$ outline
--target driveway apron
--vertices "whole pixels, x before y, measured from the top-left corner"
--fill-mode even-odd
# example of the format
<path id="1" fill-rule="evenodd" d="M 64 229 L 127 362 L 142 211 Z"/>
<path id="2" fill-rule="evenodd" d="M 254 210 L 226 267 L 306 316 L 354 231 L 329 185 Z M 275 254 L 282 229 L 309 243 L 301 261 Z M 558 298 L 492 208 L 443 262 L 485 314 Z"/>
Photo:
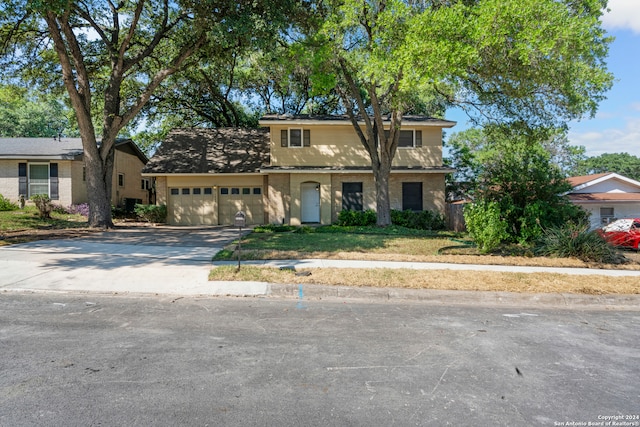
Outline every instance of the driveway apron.
<path id="1" fill-rule="evenodd" d="M 194 228 L 186 227 L 122 227 L 81 238 L 39 241 L 0 248 L 0 290 L 65 291 L 83 291 L 112 293 L 143 292 L 198 294 L 209 292 L 211 285 L 207 279 L 212 257 L 227 244 L 238 237 L 238 229 L 227 227 Z"/>

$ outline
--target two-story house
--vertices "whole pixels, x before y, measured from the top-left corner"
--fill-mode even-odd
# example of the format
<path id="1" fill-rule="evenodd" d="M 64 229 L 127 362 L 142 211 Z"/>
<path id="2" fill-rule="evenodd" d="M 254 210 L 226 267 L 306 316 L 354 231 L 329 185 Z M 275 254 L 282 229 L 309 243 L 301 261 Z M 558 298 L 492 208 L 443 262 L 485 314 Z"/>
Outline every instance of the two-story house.
<path id="1" fill-rule="evenodd" d="M 368 153 L 360 142 L 350 121 L 344 116 L 270 116 L 260 119 L 261 129 L 178 129 L 171 132 L 144 169 L 143 176 L 155 177 L 157 203 L 168 205 L 169 223 L 183 225 L 232 224 L 236 212 L 245 211 L 248 224 L 285 223 L 296 225 L 308 223 L 331 224 L 343 209 L 363 210 L 376 208 L 375 186 Z M 394 160 L 389 184 L 392 209 L 431 210 L 445 213 L 445 174 L 452 171 L 442 165 L 442 129 L 454 126 L 455 122 L 429 118 L 408 116 L 403 119 L 399 147 Z"/>

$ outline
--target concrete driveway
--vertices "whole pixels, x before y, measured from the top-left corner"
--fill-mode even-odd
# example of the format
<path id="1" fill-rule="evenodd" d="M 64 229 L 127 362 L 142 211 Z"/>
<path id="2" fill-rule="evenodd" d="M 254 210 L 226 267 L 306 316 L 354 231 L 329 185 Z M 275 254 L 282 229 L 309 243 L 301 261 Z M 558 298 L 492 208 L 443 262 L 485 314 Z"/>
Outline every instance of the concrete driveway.
<path id="1" fill-rule="evenodd" d="M 207 281 L 213 255 L 239 235 L 238 228 L 224 227 L 196 228 L 163 226 L 159 227 L 124 227 L 97 233 L 82 238 L 39 241 L 0 248 L 0 289 L 9 290 L 85 291 L 113 293 L 144 292 L 196 294 L 209 293 L 212 284 Z"/>

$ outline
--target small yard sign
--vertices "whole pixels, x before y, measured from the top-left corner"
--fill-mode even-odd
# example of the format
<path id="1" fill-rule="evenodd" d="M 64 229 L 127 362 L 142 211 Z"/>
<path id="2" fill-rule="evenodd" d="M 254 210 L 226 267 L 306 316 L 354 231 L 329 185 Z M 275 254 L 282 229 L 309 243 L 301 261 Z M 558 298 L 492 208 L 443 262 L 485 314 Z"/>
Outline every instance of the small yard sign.
<path id="1" fill-rule="evenodd" d="M 246 215 L 243 211 L 238 211 L 235 215 L 234 222 L 234 226 L 242 228 L 246 226 Z"/>

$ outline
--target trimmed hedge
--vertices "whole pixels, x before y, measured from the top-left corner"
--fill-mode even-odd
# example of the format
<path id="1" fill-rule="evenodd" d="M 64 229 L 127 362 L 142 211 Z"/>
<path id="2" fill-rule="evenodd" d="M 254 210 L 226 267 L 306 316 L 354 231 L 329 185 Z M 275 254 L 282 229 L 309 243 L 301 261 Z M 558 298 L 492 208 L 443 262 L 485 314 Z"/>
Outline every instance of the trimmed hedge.
<path id="1" fill-rule="evenodd" d="M 407 210 L 403 211 L 395 210 L 391 210 L 391 220 L 393 225 L 412 229 L 425 230 L 444 230 L 446 226 L 444 218 L 441 214 L 430 211 L 415 211 Z M 344 210 L 339 213 L 336 225 L 343 226 L 353 226 L 358 227 L 375 226 L 377 221 L 376 212 L 373 210 L 360 211 L 348 210 Z"/>

